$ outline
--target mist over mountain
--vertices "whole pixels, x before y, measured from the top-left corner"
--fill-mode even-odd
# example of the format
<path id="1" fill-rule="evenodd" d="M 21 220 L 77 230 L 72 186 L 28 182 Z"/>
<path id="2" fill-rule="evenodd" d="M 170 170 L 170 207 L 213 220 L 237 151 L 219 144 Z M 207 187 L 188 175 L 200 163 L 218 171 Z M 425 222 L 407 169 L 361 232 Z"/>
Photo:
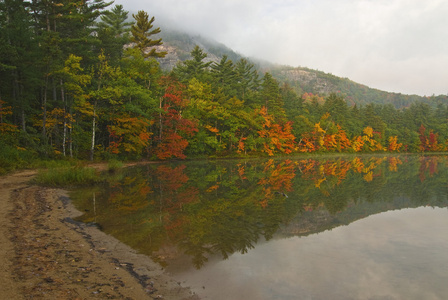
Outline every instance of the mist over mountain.
<path id="1" fill-rule="evenodd" d="M 175 28 L 168 24 L 162 24 L 160 36 L 163 40 L 163 45 L 158 47 L 160 51 L 165 51 L 169 53 L 163 58 L 158 59 L 162 69 L 169 72 L 177 63 L 189 59 L 191 50 L 197 45 L 207 53 L 206 61 L 219 62 L 221 58 L 225 55 L 235 63 L 243 57 L 253 63 L 261 76 L 268 71 L 282 84 L 287 82 L 300 96 L 304 93 L 318 94 L 325 97 L 331 93 L 341 93 L 349 105 L 365 105 L 370 103 L 379 104 L 392 104 L 396 109 L 408 107 L 414 102 L 422 102 L 434 107 L 442 103 L 448 103 L 448 95 L 433 95 L 429 97 L 390 92 L 372 88 L 349 79 L 336 76 L 330 73 L 305 67 L 295 67 L 277 64 L 251 57 L 246 57 L 242 54 L 236 52 L 225 45 L 214 40 L 200 35 L 191 34 Z"/>

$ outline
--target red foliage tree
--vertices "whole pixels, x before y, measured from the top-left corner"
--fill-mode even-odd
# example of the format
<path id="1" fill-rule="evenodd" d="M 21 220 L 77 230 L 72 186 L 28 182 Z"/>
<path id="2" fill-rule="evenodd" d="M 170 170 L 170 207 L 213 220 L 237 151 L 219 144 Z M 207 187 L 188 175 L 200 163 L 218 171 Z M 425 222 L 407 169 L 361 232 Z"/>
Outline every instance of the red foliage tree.
<path id="1" fill-rule="evenodd" d="M 156 148 L 155 153 L 159 159 L 167 159 L 173 157 L 181 158 L 182 159 L 186 158 L 184 151 L 188 145 L 187 137 L 191 137 L 198 131 L 196 123 L 193 121 L 182 117 L 182 112 L 188 105 L 188 100 L 184 98 L 183 93 L 185 90 L 185 86 L 171 77 L 163 77 L 161 83 L 165 88 L 165 93 L 162 98 L 161 103 L 161 112 L 159 116 L 159 143 Z"/>

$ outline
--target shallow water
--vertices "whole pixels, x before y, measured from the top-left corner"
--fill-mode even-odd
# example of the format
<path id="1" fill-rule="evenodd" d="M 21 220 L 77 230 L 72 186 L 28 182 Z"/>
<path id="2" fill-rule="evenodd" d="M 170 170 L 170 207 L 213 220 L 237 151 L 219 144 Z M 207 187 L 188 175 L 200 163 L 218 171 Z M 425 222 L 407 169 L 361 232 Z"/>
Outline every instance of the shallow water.
<path id="1" fill-rule="evenodd" d="M 246 160 L 208 161 L 152 165 L 127 169 L 108 178 L 102 185 L 72 192 L 73 201 L 79 209 L 87 212 L 79 220 L 92 223 L 160 263 L 174 278 L 206 299 L 444 299 L 448 292 L 448 183 L 448 159 L 443 156 L 348 156 L 334 157 L 261 160 Z"/>

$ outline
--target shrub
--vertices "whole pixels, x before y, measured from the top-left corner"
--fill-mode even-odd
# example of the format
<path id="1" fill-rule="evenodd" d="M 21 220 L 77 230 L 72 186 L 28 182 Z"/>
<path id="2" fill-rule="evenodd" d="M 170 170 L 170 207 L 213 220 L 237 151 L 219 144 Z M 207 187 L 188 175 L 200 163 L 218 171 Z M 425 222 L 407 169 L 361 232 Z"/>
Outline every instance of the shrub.
<path id="1" fill-rule="evenodd" d="M 4 144 L 0 140 L 0 175 L 9 172 L 13 171 L 17 169 L 31 167 L 32 163 L 35 159 L 34 154 L 24 149 Z"/>

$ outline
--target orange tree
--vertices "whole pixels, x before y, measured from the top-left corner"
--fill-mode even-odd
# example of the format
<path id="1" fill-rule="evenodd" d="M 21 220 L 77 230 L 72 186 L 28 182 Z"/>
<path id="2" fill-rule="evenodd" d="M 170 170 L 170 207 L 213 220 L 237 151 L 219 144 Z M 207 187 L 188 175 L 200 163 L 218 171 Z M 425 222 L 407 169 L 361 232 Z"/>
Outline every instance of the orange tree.
<path id="1" fill-rule="evenodd" d="M 159 130 L 158 145 L 156 146 L 155 153 L 159 159 L 166 159 L 174 157 L 183 159 L 187 156 L 183 153 L 189 143 L 186 137 L 192 137 L 198 130 L 195 121 L 183 117 L 182 114 L 183 110 L 188 106 L 188 101 L 184 96 L 185 86 L 178 81 L 170 77 L 163 77 L 161 80 L 161 85 L 165 88 L 165 92 L 162 97 L 161 106 L 161 112 L 159 116 Z"/>

